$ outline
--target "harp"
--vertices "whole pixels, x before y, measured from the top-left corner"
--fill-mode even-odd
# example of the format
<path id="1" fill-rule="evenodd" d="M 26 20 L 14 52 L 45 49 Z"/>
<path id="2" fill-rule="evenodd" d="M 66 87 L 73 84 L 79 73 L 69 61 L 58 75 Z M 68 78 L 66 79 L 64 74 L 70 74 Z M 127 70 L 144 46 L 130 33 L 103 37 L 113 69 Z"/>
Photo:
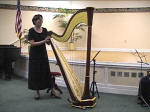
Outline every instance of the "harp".
<path id="1" fill-rule="evenodd" d="M 50 37 L 51 35 L 50 43 L 56 58 L 57 62 L 59 66 L 65 82 L 69 91 L 72 101 L 71 100 L 71 105 L 76 107 L 83 108 L 90 107 L 94 107 L 96 104 L 96 97 L 92 97 L 90 94 L 89 87 L 89 81 L 90 63 L 91 44 L 91 36 L 92 26 L 93 12 L 94 8 L 90 7 L 87 7 L 89 8 L 79 10 L 72 16 L 68 23 L 67 27 L 62 35 L 57 35 L 57 34 L 53 32 L 49 32 Z M 85 81 L 84 85 L 82 84 L 77 76 L 73 70 L 67 62 L 67 61 L 59 49 L 56 44 L 53 43 L 52 39 L 54 39 L 60 42 L 64 42 L 68 40 L 72 32 L 77 25 L 81 23 L 83 23 L 87 25 L 88 27 L 87 47 L 86 64 L 86 68 Z"/>

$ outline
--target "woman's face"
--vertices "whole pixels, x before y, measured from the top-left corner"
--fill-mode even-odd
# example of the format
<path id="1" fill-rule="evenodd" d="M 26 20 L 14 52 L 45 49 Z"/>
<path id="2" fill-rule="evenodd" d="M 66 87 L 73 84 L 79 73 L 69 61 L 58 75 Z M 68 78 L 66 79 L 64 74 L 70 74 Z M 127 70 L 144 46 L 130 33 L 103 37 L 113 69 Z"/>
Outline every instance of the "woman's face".
<path id="1" fill-rule="evenodd" d="M 35 26 L 41 27 L 43 22 L 43 18 L 41 16 L 39 19 L 35 21 Z"/>

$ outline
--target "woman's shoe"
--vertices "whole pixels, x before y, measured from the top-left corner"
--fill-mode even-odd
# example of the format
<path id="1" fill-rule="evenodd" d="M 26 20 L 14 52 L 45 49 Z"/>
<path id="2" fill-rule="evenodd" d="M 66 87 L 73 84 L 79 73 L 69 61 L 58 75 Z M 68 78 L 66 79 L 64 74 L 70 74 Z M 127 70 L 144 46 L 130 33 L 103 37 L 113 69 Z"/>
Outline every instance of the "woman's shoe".
<path id="1" fill-rule="evenodd" d="M 144 103 L 142 100 L 138 99 L 137 102 L 137 104 L 141 104 Z"/>
<path id="2" fill-rule="evenodd" d="M 34 98 L 35 100 L 39 100 L 40 98 L 39 94 L 38 96 L 37 94 Z"/>
<path id="3" fill-rule="evenodd" d="M 50 95 L 56 98 L 62 98 L 60 96 L 56 95 L 57 94 L 53 91 L 52 90 Z"/>
<path id="4" fill-rule="evenodd" d="M 34 97 L 35 100 L 39 100 L 41 98 L 39 97 Z"/>

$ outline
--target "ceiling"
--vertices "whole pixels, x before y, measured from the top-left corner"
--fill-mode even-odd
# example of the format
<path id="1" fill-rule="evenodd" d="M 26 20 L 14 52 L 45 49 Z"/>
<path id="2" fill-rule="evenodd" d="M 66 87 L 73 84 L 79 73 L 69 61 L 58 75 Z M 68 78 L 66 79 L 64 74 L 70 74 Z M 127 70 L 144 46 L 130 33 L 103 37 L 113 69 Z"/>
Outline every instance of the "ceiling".
<path id="1" fill-rule="evenodd" d="M 32 6 L 48 7 L 59 8 L 78 9 L 87 7 L 104 8 L 129 8 L 146 7 L 150 7 L 150 0 L 83 0 L 79 1 L 79 0 L 78 1 L 72 0 L 63 0 L 65 1 L 58 0 L 52 1 L 54 0 L 40 0 L 42 1 L 36 0 L 21 0 L 21 5 Z M 0 0 L 0 4 L 10 4 L 15 5 L 17 4 L 17 0 Z"/>

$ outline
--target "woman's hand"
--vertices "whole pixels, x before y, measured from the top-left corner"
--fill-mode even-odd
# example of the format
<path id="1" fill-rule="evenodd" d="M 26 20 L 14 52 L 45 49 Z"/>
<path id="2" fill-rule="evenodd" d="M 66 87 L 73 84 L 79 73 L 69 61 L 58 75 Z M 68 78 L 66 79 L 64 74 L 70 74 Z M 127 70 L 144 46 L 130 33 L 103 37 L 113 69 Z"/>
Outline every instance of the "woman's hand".
<path id="1" fill-rule="evenodd" d="M 50 44 L 50 36 L 47 36 L 45 39 L 45 44 L 46 42 L 49 46 Z"/>

